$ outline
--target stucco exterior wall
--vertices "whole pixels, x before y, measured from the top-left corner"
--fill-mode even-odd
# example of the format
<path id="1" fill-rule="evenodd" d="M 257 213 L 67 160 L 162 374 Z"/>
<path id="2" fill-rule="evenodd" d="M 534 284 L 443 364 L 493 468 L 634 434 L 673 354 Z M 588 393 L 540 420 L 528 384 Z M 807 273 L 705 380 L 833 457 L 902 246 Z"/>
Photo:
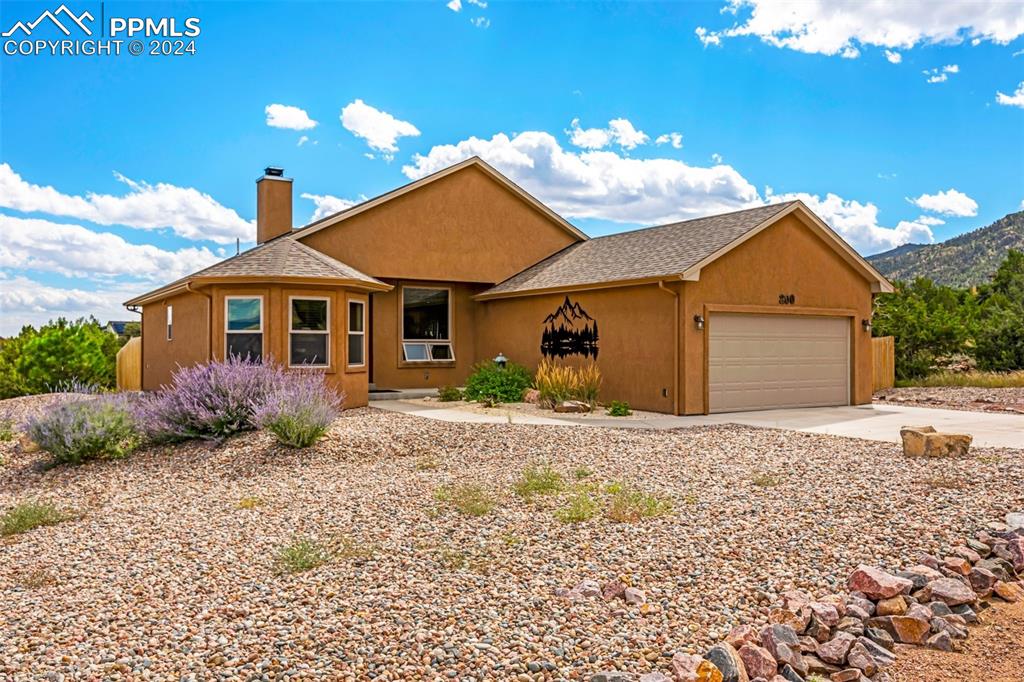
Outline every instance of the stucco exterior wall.
<path id="1" fill-rule="evenodd" d="M 495 284 L 579 240 L 478 168 L 468 167 L 301 239 L 303 243 L 379 279 L 436 280 Z"/>
<path id="2" fill-rule="evenodd" d="M 169 383 L 173 372 L 180 366 L 188 366 L 206 361 L 208 357 L 207 299 L 199 294 L 185 293 L 143 306 L 142 316 L 142 390 L 158 390 L 161 385 Z M 173 306 L 173 331 L 171 341 L 166 338 L 166 310 L 168 305 Z"/>
<path id="3" fill-rule="evenodd" d="M 603 376 L 601 401 L 624 400 L 637 409 L 671 413 L 673 409 L 673 387 L 675 323 L 675 297 L 653 285 L 649 285 L 543 295 L 482 302 L 477 315 L 477 352 L 481 359 L 492 358 L 500 351 L 511 360 L 534 370 L 542 357 L 540 349 L 545 318 L 563 304 L 567 293 L 573 303 L 579 304 L 597 323 L 599 334 L 597 364 Z M 569 356 L 560 362 L 572 363 L 586 360 L 579 356 Z"/>
<path id="4" fill-rule="evenodd" d="M 826 314 L 850 317 L 852 403 L 867 404 L 871 399 L 871 357 L 870 334 L 862 330 L 861 319 L 870 318 L 872 303 L 871 284 L 841 258 L 821 237 L 794 215 L 789 215 L 704 268 L 698 281 L 685 283 L 681 318 L 684 365 L 684 402 L 682 411 L 687 414 L 704 414 L 706 407 L 705 361 L 706 337 L 713 324 L 714 311 L 731 309 L 743 312 L 790 314 Z M 692 316 L 700 314 L 709 322 L 704 332 L 697 330 Z M 780 304 L 779 294 L 793 294 L 795 304 Z"/>

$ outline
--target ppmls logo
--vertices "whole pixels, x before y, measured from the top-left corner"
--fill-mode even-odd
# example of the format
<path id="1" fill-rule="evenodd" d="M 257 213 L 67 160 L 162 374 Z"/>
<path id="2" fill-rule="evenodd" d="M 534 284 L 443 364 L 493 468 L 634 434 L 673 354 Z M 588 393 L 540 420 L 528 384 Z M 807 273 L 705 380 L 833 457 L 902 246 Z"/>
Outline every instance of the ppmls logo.
<path id="1" fill-rule="evenodd" d="M 72 22 L 88 36 L 92 36 L 92 30 L 83 22 L 87 21 L 91 22 L 95 20 L 93 16 L 88 10 L 77 16 L 63 4 L 54 12 L 46 10 L 34 21 L 26 23 L 18 20 L 9 30 L 2 33 L 2 37 L 12 37 L 20 30 L 26 37 L 31 36 L 33 31 L 42 23 L 47 20 L 57 27 L 64 35 L 70 36 L 71 32 L 57 16 L 63 14 L 66 21 Z"/>

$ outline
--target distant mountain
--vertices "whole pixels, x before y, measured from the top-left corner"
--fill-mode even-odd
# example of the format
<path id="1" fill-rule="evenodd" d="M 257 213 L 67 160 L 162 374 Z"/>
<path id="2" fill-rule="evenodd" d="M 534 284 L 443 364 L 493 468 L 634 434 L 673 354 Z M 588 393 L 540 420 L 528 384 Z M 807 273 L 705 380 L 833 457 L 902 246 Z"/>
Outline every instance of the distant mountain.
<path id="1" fill-rule="evenodd" d="M 1009 248 L 1024 250 L 1024 211 L 1009 214 L 988 226 L 963 234 L 938 244 L 908 244 L 866 258 L 888 278 L 894 280 L 911 280 L 917 277 L 927 277 L 938 283 L 958 287 L 969 287 L 987 282 L 1005 257 Z"/>

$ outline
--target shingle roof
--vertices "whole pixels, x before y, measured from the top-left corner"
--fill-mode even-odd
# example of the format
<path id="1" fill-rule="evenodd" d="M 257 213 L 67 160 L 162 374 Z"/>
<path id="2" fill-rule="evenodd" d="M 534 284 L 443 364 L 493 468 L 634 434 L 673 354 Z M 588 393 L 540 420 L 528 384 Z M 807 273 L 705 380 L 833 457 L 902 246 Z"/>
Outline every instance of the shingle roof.
<path id="1" fill-rule="evenodd" d="M 628 281 L 678 275 L 789 207 L 793 202 L 782 203 L 595 238 L 574 244 L 482 293 L 484 297 L 501 294 L 619 281 Z"/>

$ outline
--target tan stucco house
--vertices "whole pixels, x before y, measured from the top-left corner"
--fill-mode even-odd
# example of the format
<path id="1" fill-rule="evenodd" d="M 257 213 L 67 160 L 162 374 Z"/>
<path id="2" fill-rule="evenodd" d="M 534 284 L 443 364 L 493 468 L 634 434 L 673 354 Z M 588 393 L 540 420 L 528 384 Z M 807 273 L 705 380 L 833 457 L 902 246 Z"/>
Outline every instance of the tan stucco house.
<path id="1" fill-rule="evenodd" d="M 348 406 L 366 405 L 369 390 L 460 385 L 474 364 L 501 354 L 532 368 L 545 356 L 568 362 L 595 360 L 604 376 L 602 400 L 627 400 L 634 408 L 680 415 L 784 407 L 869 403 L 871 396 L 870 320 L 873 294 L 893 290 L 881 275 L 799 200 L 591 239 L 479 158 L 473 158 L 298 229 L 292 227 L 292 181 L 272 167 L 257 182 L 257 247 L 125 303 L 142 314 L 142 387 L 153 391 L 169 381 L 174 368 L 237 354 L 271 358 L 295 368 L 321 367 L 332 385 L 346 392 Z"/>

